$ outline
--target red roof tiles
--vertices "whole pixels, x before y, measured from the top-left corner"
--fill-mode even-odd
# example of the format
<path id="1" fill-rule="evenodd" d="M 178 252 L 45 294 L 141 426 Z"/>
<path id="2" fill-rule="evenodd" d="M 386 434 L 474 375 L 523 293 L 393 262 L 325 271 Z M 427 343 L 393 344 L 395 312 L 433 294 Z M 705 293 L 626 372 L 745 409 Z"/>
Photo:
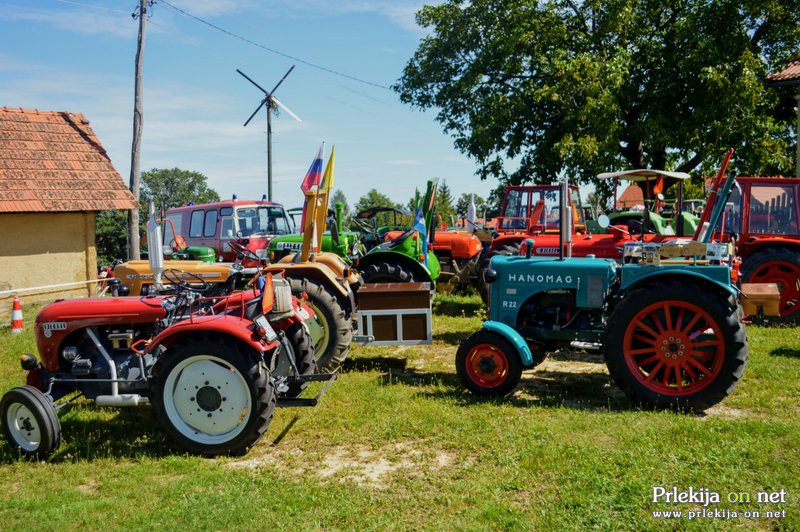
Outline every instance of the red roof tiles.
<path id="1" fill-rule="evenodd" d="M 136 202 L 111 162 L 84 115 L 65 112 L 43 112 L 31 110 L 0 108 L 0 213 L 18 212 L 91 211 L 136 208 Z"/>
<path id="2" fill-rule="evenodd" d="M 793 84 L 789 82 L 795 82 L 800 83 L 800 60 L 796 60 L 789 63 L 787 67 L 784 70 L 768 75 L 766 79 L 768 83 Z"/>

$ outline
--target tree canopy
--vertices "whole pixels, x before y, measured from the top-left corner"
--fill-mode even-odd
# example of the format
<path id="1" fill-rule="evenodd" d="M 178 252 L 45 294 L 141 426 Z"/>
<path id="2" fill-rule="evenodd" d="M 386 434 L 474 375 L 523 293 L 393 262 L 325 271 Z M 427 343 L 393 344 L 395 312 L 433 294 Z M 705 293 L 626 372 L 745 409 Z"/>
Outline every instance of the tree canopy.
<path id="1" fill-rule="evenodd" d="M 467 193 L 463 193 L 456 202 L 455 209 L 456 213 L 459 218 L 465 218 L 467 214 L 472 194 Z M 476 208 L 476 214 L 478 217 L 482 217 L 486 206 L 486 200 L 482 197 L 476 194 L 474 196 L 474 201 Z"/>
<path id="2" fill-rule="evenodd" d="M 197 204 L 221 201 L 218 193 L 207 185 L 207 177 L 200 172 L 184 170 L 177 168 L 169 169 L 152 169 L 141 174 L 142 185 L 141 194 L 141 208 L 146 212 L 150 200 L 154 201 L 157 212 L 163 212 L 170 208 L 181 206 L 191 201 Z"/>
<path id="3" fill-rule="evenodd" d="M 800 48 L 800 2 L 771 0 L 548 0 L 450 0 L 436 6 L 425 6 L 417 15 L 417 24 L 429 30 L 394 87 L 402 101 L 422 109 L 437 109 L 437 120 L 454 138 L 455 146 L 478 162 L 480 177 L 494 176 L 510 183 L 551 182 L 564 173 L 589 183 L 598 172 L 638 167 L 711 172 L 729 145 L 737 150 L 731 169 L 740 173 L 790 173 L 794 141 L 791 91 L 767 88 L 763 80 L 769 72 L 783 68 L 788 58 Z"/>
<path id="4" fill-rule="evenodd" d="M 454 201 L 452 191 L 444 179 L 437 187 L 436 196 L 434 202 L 435 208 L 435 212 L 441 216 L 445 223 L 449 225 L 452 223 L 451 218 L 456 214 L 453 202 Z"/>
<path id="5" fill-rule="evenodd" d="M 386 195 L 377 191 L 377 189 L 372 188 L 363 196 L 357 201 L 354 208 L 354 212 L 357 213 L 365 209 L 373 207 L 389 207 L 403 209 L 402 205 L 394 202 Z"/>

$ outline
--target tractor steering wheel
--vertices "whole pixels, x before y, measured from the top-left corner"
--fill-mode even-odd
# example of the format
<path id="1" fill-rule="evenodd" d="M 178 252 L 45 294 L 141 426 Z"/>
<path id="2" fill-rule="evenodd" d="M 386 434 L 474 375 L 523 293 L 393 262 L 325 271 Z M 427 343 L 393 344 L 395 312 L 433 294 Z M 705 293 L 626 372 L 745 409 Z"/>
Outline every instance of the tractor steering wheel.
<path id="1" fill-rule="evenodd" d="M 167 282 L 176 286 L 176 290 L 179 288 L 187 290 L 191 290 L 200 293 L 207 292 L 210 288 L 210 284 L 199 275 L 184 270 L 169 268 L 162 273 L 163 277 Z M 186 279 L 188 277 L 201 286 L 194 286 Z"/>
<path id="2" fill-rule="evenodd" d="M 261 261 L 261 257 L 259 257 L 256 253 L 249 249 L 244 245 L 236 241 L 231 241 L 229 244 L 230 249 L 238 255 L 240 255 L 245 258 L 259 262 Z"/>

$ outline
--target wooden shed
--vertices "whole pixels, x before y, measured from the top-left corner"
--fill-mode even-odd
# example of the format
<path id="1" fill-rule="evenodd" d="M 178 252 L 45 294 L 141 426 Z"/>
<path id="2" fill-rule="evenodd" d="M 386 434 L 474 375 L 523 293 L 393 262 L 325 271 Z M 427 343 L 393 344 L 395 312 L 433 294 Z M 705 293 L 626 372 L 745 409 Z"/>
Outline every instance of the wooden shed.
<path id="1" fill-rule="evenodd" d="M 45 112 L 34 110 L 0 108 L 0 315 L 7 312 L 9 295 L 3 295 L 3 291 L 55 285 L 69 285 L 19 292 L 24 302 L 91 295 L 95 289 L 94 285 L 77 283 L 96 278 L 95 217 L 97 211 L 136 208 L 136 202 L 83 115 L 66 112 Z"/>

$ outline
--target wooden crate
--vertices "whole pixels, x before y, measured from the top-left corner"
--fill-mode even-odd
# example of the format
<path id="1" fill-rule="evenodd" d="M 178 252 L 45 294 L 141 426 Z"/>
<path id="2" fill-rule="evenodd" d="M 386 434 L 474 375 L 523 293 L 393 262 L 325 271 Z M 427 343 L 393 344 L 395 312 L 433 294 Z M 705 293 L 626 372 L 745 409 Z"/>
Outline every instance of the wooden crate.
<path id="1" fill-rule="evenodd" d="M 430 283 L 369 283 L 361 287 L 356 295 L 359 309 L 358 314 L 358 335 L 363 336 L 372 336 L 375 340 L 369 345 L 419 345 L 432 343 L 432 317 Z"/>
<path id="2" fill-rule="evenodd" d="M 741 299 L 742 306 L 745 314 L 756 316 L 761 312 L 766 316 L 780 316 L 780 293 L 776 283 L 742 283 L 741 290 L 744 295 Z"/>

